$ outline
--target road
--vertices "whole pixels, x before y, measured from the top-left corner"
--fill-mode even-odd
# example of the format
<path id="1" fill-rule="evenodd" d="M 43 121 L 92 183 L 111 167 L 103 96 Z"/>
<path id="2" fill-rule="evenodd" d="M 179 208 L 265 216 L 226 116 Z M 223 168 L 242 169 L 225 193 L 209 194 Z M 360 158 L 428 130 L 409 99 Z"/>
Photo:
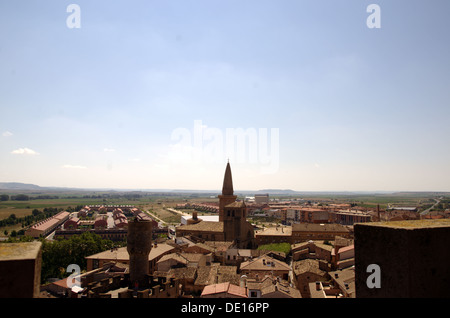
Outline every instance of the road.
<path id="1" fill-rule="evenodd" d="M 438 198 L 440 199 L 434 199 L 436 202 L 435 201 L 434 205 L 427 209 L 421 212 L 420 215 L 427 215 L 436 205 L 440 203 L 440 200 L 443 198 Z"/>

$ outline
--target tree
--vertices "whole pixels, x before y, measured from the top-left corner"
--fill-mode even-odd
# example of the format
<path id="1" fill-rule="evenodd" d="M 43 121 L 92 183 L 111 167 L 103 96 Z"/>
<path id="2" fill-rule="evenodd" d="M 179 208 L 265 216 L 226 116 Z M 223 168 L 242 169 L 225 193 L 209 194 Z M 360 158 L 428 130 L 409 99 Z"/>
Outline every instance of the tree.
<path id="1" fill-rule="evenodd" d="M 9 195 L 3 194 L 1 195 L 0 196 L 0 201 L 8 201 L 9 199 Z"/>
<path id="2" fill-rule="evenodd" d="M 36 216 L 42 213 L 42 211 L 39 211 L 39 210 L 35 208 L 34 210 L 33 208 L 32 215 L 35 216 Z"/>
<path id="3" fill-rule="evenodd" d="M 11 200 L 23 201 L 27 201 L 29 200 L 29 196 L 24 194 L 19 194 L 15 196 L 13 196 L 12 195 Z"/>
<path id="4" fill-rule="evenodd" d="M 60 268 L 66 269 L 68 265 L 73 264 L 80 266 L 81 270 L 86 269 L 87 263 L 85 257 L 110 249 L 116 245 L 110 240 L 103 239 L 98 235 L 90 232 L 86 232 L 80 235 L 75 235 L 68 239 L 56 241 L 49 241 L 42 239 L 41 241 L 43 245 L 41 277 L 41 281 L 45 282 L 49 278 L 54 277 L 63 278 L 63 276 L 67 276 L 71 273 L 61 273 Z"/>

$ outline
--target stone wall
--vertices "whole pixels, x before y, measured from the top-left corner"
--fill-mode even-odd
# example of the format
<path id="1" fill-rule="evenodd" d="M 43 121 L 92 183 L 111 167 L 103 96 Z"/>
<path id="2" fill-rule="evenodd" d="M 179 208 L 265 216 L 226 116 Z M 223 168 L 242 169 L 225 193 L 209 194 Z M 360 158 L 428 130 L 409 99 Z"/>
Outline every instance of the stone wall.
<path id="1" fill-rule="evenodd" d="M 355 271 L 356 297 L 360 298 L 371 297 L 406 297 L 410 298 L 421 297 L 450 297 L 450 249 L 448 245 L 450 241 L 450 220 L 416 220 L 409 221 L 382 222 L 359 224 L 355 224 Z M 370 288 L 370 282 L 374 282 L 375 271 L 368 271 L 369 264 L 375 264 L 379 266 L 380 288 Z"/>

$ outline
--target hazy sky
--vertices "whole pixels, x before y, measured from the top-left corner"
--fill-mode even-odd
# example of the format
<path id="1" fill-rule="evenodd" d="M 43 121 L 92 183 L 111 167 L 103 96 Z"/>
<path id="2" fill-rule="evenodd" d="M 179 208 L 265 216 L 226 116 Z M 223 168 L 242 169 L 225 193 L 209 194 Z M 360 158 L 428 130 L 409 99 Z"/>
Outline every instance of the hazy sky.
<path id="1" fill-rule="evenodd" d="M 0 182 L 24 182 L 47 186 L 127 188 L 220 189 L 227 159 L 231 162 L 235 190 L 278 188 L 304 191 L 329 190 L 371 190 L 450 191 L 450 44 L 449 1 L 388 1 L 246 0 L 56 1 L 1 1 L 0 9 Z M 367 8 L 373 2 L 381 9 L 378 20 L 374 20 Z M 380 28 L 368 28 L 368 16 L 371 21 L 381 21 Z M 66 10 L 71 3 L 78 4 L 79 11 Z M 239 144 L 240 136 L 253 142 Z"/>

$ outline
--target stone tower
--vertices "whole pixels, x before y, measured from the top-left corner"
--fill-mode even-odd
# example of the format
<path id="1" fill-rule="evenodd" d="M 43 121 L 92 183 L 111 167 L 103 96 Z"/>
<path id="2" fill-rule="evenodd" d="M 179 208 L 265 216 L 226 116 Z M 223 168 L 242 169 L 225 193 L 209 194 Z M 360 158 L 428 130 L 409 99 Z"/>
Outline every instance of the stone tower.
<path id="1" fill-rule="evenodd" d="M 238 248 L 252 248 L 254 244 L 254 233 L 253 228 L 246 218 L 247 216 L 247 208 L 244 201 L 236 202 L 237 197 L 234 193 L 230 165 L 228 161 L 226 168 L 223 184 L 222 195 L 219 195 L 219 222 L 223 222 L 224 237 L 226 241 L 234 241 Z"/>
<path id="2" fill-rule="evenodd" d="M 223 182 L 222 195 L 218 195 L 219 201 L 219 222 L 225 221 L 224 220 L 224 207 L 227 205 L 235 202 L 237 198 L 238 197 L 234 195 L 233 188 L 231 170 L 229 162 L 227 164 Z"/>
<path id="3" fill-rule="evenodd" d="M 128 223 L 127 244 L 127 250 L 129 254 L 130 264 L 129 262 L 130 280 L 130 284 L 134 285 L 137 281 L 140 287 L 146 285 L 146 277 L 149 273 L 149 259 L 148 257 L 152 247 L 152 222 L 149 220 L 138 220 L 136 219 Z"/>

